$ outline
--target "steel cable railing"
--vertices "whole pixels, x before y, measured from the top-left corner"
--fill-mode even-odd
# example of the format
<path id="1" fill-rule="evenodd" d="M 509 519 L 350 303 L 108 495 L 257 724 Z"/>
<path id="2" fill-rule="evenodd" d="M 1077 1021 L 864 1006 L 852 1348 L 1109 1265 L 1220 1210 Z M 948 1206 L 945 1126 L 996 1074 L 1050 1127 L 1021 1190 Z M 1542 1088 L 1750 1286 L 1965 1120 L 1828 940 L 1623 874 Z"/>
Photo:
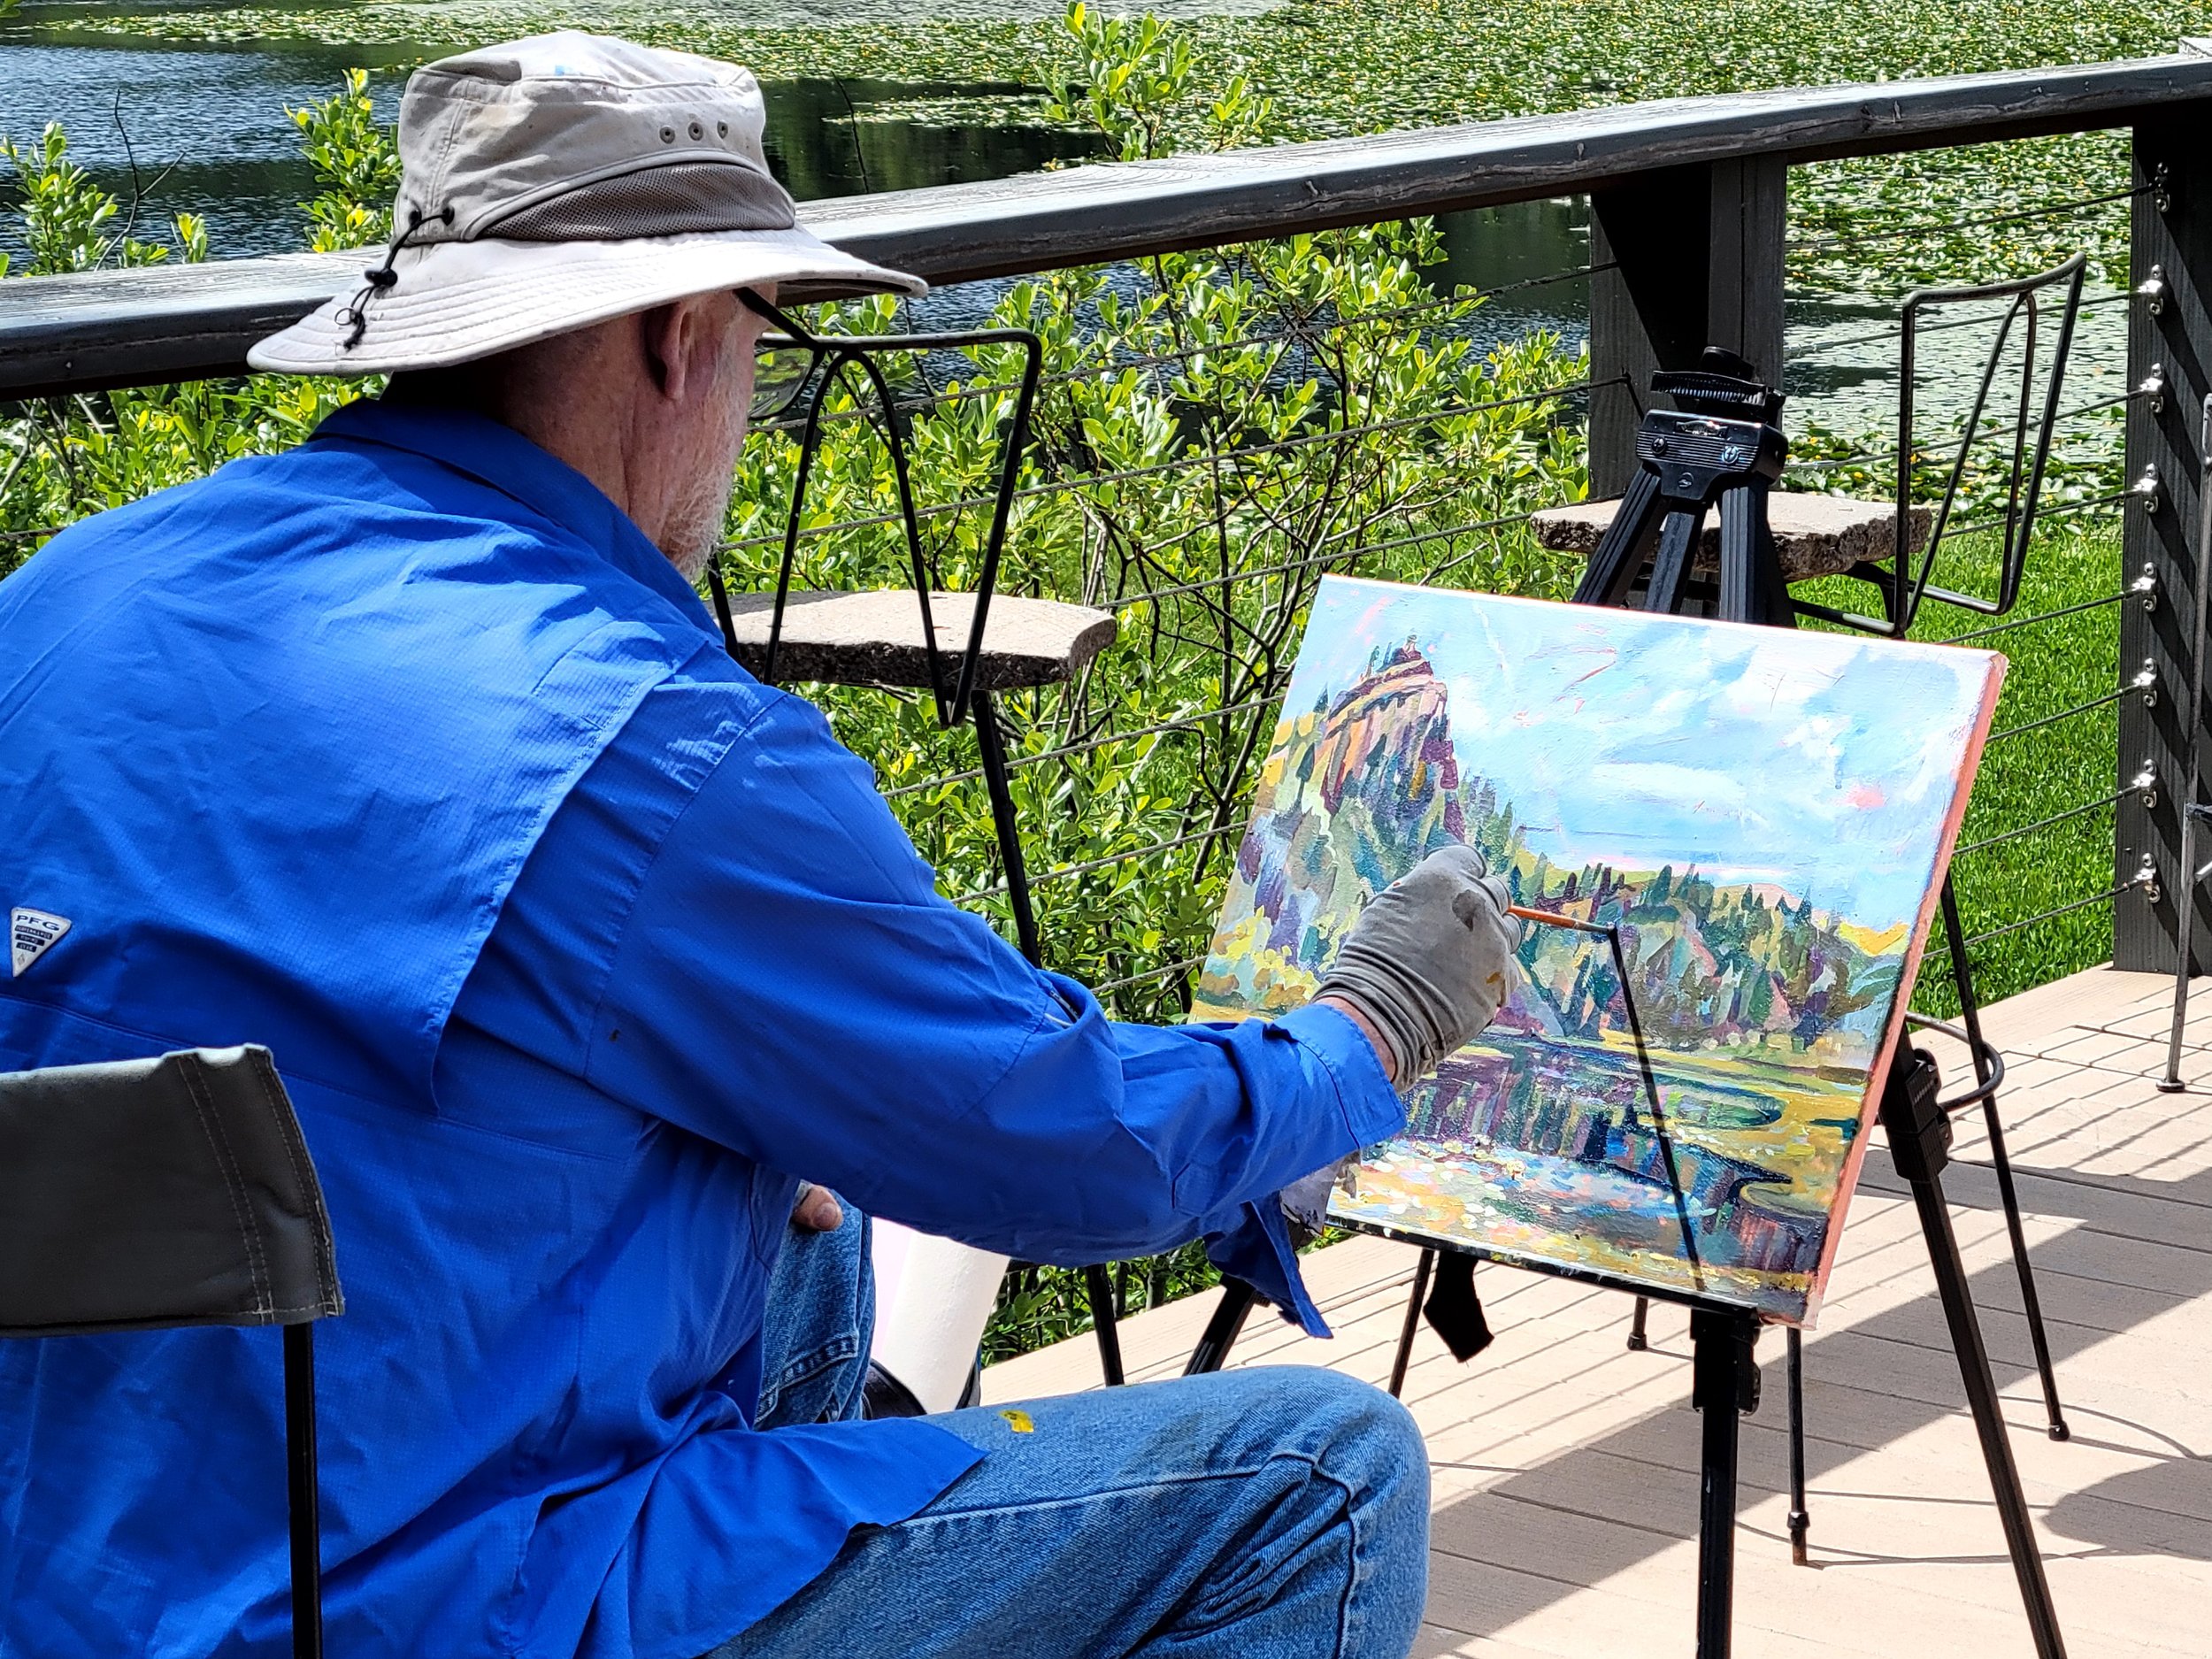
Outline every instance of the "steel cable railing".
<path id="1" fill-rule="evenodd" d="M 1899 459 L 1899 450 L 1893 449 L 1788 462 L 1788 470 L 1794 473 L 1890 465 Z M 2140 387 L 2062 410 L 2055 419 L 2061 423 L 2157 395 L 2144 388 Z M 1917 449 L 1921 460 L 1930 462 L 1955 458 L 1969 442 L 1962 438 L 1955 442 Z M 2007 435 L 2003 428 L 1993 427 L 1974 435 L 1973 443 L 1996 443 Z"/>
<path id="2" fill-rule="evenodd" d="M 1007 762 L 1009 771 L 1088 753 L 1116 744 L 1138 741 L 1148 737 L 1194 730 L 1210 722 L 1260 709 L 1273 700 L 1271 696 L 1253 698 L 1189 716 L 1156 723 L 1130 731 L 1112 733 L 1034 752 L 1010 757 Z M 979 780 L 985 775 L 979 766 L 882 791 L 886 799 L 895 799 L 941 787 Z"/>
<path id="3" fill-rule="evenodd" d="M 1102 996 L 1121 989 L 1179 973 L 1186 973 L 1203 964 L 1207 956 L 1202 953 L 1120 978 L 1102 982 L 1089 987 L 1094 996 Z"/>
<path id="4" fill-rule="evenodd" d="M 1836 247 L 1856 247 L 1874 243 L 1948 234 L 2067 215 L 2128 200 L 2150 193 L 2153 186 L 2142 185 L 2123 190 L 1995 215 L 1986 215 L 1962 220 L 1919 223 L 1862 233 L 1854 232 L 1790 242 L 1788 252 L 1816 252 Z"/>
<path id="5" fill-rule="evenodd" d="M 1332 427 L 1261 443 L 1194 450 L 1158 463 L 1024 486 L 1013 492 L 1016 501 L 1040 500 L 1119 483 L 1140 481 L 1176 472 L 1288 453 L 1329 443 L 1407 430 L 1517 405 L 1562 400 L 1591 389 L 1595 383 L 1586 379 L 1535 391 L 1387 419 L 1348 427 Z M 801 539 L 814 539 L 833 533 L 901 524 L 903 516 L 895 511 L 802 528 Z M 923 522 L 994 505 L 995 496 L 976 496 L 917 508 L 914 517 Z M 725 541 L 723 554 L 781 546 L 785 536 L 779 531 Z"/>
<path id="6" fill-rule="evenodd" d="M 1957 846 L 1953 852 L 1953 862 L 1989 849 L 2006 844 L 2057 825 L 2114 805 L 2137 789 L 2132 786 L 2103 795 L 2026 825 Z"/>
<path id="7" fill-rule="evenodd" d="M 1109 357 L 1083 367 L 1046 374 L 1038 380 L 1040 391 L 1116 376 L 1129 371 L 1158 367 L 1272 346 L 1313 348 L 1316 337 L 1478 305 L 1499 296 L 1578 280 L 1618 267 L 1613 261 L 1520 280 L 1471 294 L 1445 296 L 1416 304 L 1304 319 L 1297 327 L 1217 341 L 1203 341 L 1163 351 Z M 1010 380 L 967 384 L 952 390 L 898 397 L 901 413 L 910 415 L 962 402 L 1014 395 L 1021 383 Z M 805 424 L 801 417 L 779 415 L 753 423 L 756 432 L 797 432 Z M 823 425 L 870 418 L 870 410 L 854 408 L 824 412 Z"/>
<path id="8" fill-rule="evenodd" d="M 2147 765 L 2142 774 L 2119 787 L 2104 786 L 2021 821 L 1962 841 L 1952 853 L 1962 900 L 1986 923 L 1963 936 L 1978 971 L 1990 966 L 1983 948 L 2024 937 L 2056 922 L 2062 951 L 2090 960 L 2105 948 L 2078 930 L 2104 928 L 2113 905 L 2144 885 L 2141 879 L 2112 882 L 2101 857 L 2105 878 L 2093 891 L 2065 891 L 2065 876 L 2080 853 L 2062 852 L 2110 817 L 2129 795 L 2157 787 L 2155 771 Z M 2074 742 L 2059 735 L 2077 722 L 2104 716 L 2136 694 L 2154 699 L 2160 691 L 2156 672 L 2146 666 L 2114 688 L 1999 728 L 1988 739 L 1982 780 L 1999 784 L 2044 772 L 2067 776 Z M 2030 612 L 1992 620 L 1939 639 L 1939 643 L 1962 645 L 1993 641 L 2019 632 L 2103 612 L 2132 600 L 2155 602 L 2156 585 L 2141 575 L 2114 588 Z M 2039 508 L 2038 526 L 2117 513 L 2135 495 L 2128 489 L 2108 489 Z M 2115 395 L 2083 400 L 2060 411 L 2061 431 L 2155 394 L 2139 386 Z M 1936 942 L 1920 964 L 1920 985 L 1937 986 L 1952 954 L 1947 942 Z M 1960 536 L 2001 527 L 2002 518 L 1962 521 L 1948 534 Z M 2017 963 L 2001 972 L 2001 994 L 2022 978 Z M 2005 912 L 2032 893 L 2037 907 L 2026 916 Z M 2114 428 L 2107 424 L 2090 434 L 2109 445 Z M 2116 456 L 2099 462 L 2117 471 Z M 2108 759 L 2108 739 L 2096 746 Z M 2009 798 L 2021 799 L 2016 781 Z"/>
<path id="9" fill-rule="evenodd" d="M 2098 905 L 2109 903 L 2144 885 L 2139 880 L 2122 881 L 2101 892 L 2074 899 L 2029 916 L 1965 936 L 1964 942 L 1970 952 L 1975 947 Z M 1921 957 L 1920 972 L 1924 978 L 1930 963 L 1948 959 L 1951 955 L 1947 943 L 1931 947 Z"/>
<path id="10" fill-rule="evenodd" d="M 2008 618 L 1998 623 L 1929 642 L 1945 645 L 1959 645 L 2013 630 L 2037 625 L 2124 602 L 2131 597 L 2140 598 L 2145 596 L 2135 584 L 2127 588 L 2088 600 L 2024 617 Z"/>
<path id="11" fill-rule="evenodd" d="M 1241 833 L 1241 823 L 1212 826 L 1204 830 L 1163 839 L 1108 855 L 1030 874 L 1027 881 L 1033 889 L 1057 880 L 1120 866 L 1160 854 L 1216 841 L 1226 835 Z M 955 896 L 954 903 L 965 904 L 1008 892 L 1008 883 L 1002 881 Z"/>
<path id="12" fill-rule="evenodd" d="M 1822 339 L 1784 350 L 1785 362 L 1802 361 L 1815 356 L 1869 344 L 1895 344 L 1902 341 L 1903 325 L 1898 320 L 1878 331 L 1839 340 Z M 2001 321 L 2005 309 L 2001 307 L 1992 311 L 1916 325 L 1916 338 Z M 2078 309 L 2085 311 L 2127 302 L 2130 296 L 2124 292 L 2086 296 Z"/>

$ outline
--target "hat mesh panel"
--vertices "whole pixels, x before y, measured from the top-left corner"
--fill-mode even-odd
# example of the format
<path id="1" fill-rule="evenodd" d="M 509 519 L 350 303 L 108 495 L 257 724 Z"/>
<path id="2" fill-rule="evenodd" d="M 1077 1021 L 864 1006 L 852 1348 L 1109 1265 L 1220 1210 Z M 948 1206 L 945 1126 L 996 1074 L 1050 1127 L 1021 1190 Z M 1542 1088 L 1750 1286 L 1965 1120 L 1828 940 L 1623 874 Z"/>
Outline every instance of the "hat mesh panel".
<path id="1" fill-rule="evenodd" d="M 519 241 L 612 241 L 696 233 L 789 229 L 796 223 L 791 198 L 775 180 L 739 162 L 694 161 L 671 163 L 594 182 L 485 224 L 478 234 Z"/>

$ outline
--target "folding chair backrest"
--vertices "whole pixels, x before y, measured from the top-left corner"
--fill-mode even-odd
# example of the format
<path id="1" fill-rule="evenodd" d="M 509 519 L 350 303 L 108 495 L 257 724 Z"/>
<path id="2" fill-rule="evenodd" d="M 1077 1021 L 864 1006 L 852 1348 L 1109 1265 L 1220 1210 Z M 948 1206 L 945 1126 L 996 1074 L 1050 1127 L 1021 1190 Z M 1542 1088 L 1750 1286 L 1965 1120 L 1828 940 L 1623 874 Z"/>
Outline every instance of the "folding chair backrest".
<path id="1" fill-rule="evenodd" d="M 0 1074 L 0 1336 L 35 1336 L 196 1325 L 292 1325 L 342 1311 L 328 1217 L 293 1110 L 265 1048 L 173 1052 L 157 1058 Z"/>

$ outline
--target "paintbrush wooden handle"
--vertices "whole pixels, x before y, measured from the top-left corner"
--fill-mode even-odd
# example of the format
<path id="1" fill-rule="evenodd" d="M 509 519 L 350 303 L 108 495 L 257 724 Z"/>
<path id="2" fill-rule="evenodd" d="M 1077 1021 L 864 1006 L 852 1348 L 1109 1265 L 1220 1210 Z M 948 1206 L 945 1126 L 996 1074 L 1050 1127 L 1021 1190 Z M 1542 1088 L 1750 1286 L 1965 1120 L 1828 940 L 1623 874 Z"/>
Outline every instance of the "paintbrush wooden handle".
<path id="1" fill-rule="evenodd" d="M 1522 919 L 1549 926 L 1584 931 L 1591 931 L 1592 925 L 1560 914 L 1517 905 L 1509 905 L 1506 907 L 1507 913 Z"/>

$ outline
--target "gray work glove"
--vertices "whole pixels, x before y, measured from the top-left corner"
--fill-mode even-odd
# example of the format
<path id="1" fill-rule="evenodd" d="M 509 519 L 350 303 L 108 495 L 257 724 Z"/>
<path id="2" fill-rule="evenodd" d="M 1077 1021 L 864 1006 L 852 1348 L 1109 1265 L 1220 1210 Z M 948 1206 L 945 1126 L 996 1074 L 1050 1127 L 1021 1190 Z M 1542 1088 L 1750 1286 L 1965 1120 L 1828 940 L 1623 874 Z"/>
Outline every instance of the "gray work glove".
<path id="1" fill-rule="evenodd" d="M 1438 850 L 1371 901 L 1339 951 L 1317 994 L 1340 998 L 1365 1017 L 1390 1048 L 1394 1084 L 1406 1089 L 1486 1026 L 1507 998 L 1520 934 L 1518 922 L 1506 914 L 1509 893 L 1472 848 L 1458 844 Z"/>
<path id="2" fill-rule="evenodd" d="M 1354 1153 L 1292 1184 L 1279 1194 L 1279 1206 L 1291 1225 L 1294 1242 L 1302 1245 L 1319 1234 L 1327 1225 L 1326 1212 L 1335 1187 L 1345 1168 L 1357 1159 Z"/>

